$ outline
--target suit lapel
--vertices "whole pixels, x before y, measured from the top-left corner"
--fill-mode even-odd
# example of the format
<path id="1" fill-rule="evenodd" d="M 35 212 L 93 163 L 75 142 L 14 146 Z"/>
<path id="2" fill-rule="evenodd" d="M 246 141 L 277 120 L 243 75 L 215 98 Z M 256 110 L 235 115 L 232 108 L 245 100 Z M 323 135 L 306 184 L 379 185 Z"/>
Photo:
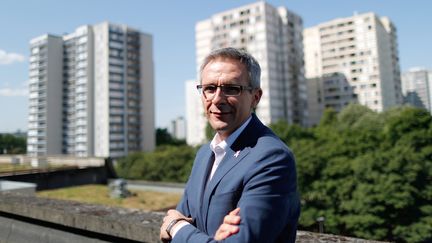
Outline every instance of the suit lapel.
<path id="1" fill-rule="evenodd" d="M 231 151 L 227 152 L 227 153 L 217 169 L 212 179 L 209 181 L 207 186 L 205 190 L 204 199 L 206 200 L 219 182 L 223 177 L 226 173 L 227 173 L 236 165 L 248 154 L 249 150 L 248 148 L 244 150 L 234 153 Z M 233 155 L 238 154 L 235 156 Z"/>
<path id="2" fill-rule="evenodd" d="M 219 165 L 212 179 L 208 183 L 204 191 L 202 202 L 203 207 L 202 210 L 203 219 L 205 223 L 205 228 L 207 228 L 207 222 L 208 210 L 211 196 L 215 189 L 226 174 L 244 158 L 249 152 L 251 147 L 255 145 L 258 135 L 256 134 L 261 133 L 262 124 L 254 114 L 252 114 L 252 119 L 250 122 L 236 140 L 230 147 L 230 150 L 227 150 L 227 153 Z"/>
<path id="3" fill-rule="evenodd" d="M 208 144 L 203 147 L 207 149 L 204 149 L 197 157 L 195 163 L 196 167 L 196 171 L 192 174 L 196 175 L 193 177 L 194 179 L 188 182 L 191 185 L 187 185 L 191 188 L 189 195 L 190 199 L 196 206 L 197 211 L 195 216 L 196 216 L 195 220 L 197 227 L 201 229 L 205 229 L 205 223 L 203 215 L 203 196 L 204 192 L 207 182 L 208 175 L 211 170 L 213 164 L 214 158 L 213 153 L 210 149 Z"/>
<path id="4" fill-rule="evenodd" d="M 257 142 L 258 138 L 263 135 L 266 131 L 264 131 L 268 128 L 264 126 L 259 120 L 254 113 L 253 115 L 252 113 L 252 118 L 249 124 L 248 125 L 236 140 L 231 146 L 232 151 L 237 151 L 242 150 L 246 147 L 254 147 Z"/>
<path id="5" fill-rule="evenodd" d="M 235 166 L 248 154 L 250 149 L 247 148 L 242 151 L 238 151 L 233 153 L 232 151 L 227 152 L 224 158 L 219 165 L 212 179 L 208 183 L 204 190 L 202 201 L 202 210 L 203 220 L 205 223 L 205 228 L 207 228 L 207 223 L 208 209 L 210 201 L 210 197 L 217 186 L 224 176 Z"/>
<path id="6" fill-rule="evenodd" d="M 202 209 L 201 214 L 203 218 L 204 227 L 207 231 L 207 218 L 209 213 L 208 210 L 211 196 L 215 189 L 223 178 L 230 170 L 244 159 L 250 151 L 251 148 L 254 147 L 259 137 L 264 133 L 266 128 L 258 119 L 255 114 L 252 114 L 252 119 L 245 129 L 239 136 L 234 143 L 230 146 L 231 150 L 228 150 L 226 155 L 219 165 L 212 179 L 208 183 L 208 184 L 204 182 L 202 183 L 205 187 L 201 193 L 202 199 L 201 203 Z M 212 166 L 212 162 L 205 174 L 206 181 L 208 176 L 207 176 Z"/>
<path id="7" fill-rule="evenodd" d="M 214 158 L 215 158 L 213 153 L 209 148 L 209 150 L 206 154 L 203 160 L 206 164 L 205 167 L 203 164 L 203 168 L 205 168 L 205 172 L 204 170 L 203 173 L 199 173 L 202 175 L 200 186 L 201 186 L 200 191 L 199 197 L 201 201 L 200 200 L 200 205 L 202 205 L 203 200 L 203 196 L 207 185 L 208 179 L 210 173 L 214 162 Z"/>
<path id="8" fill-rule="evenodd" d="M 198 210 L 202 213 L 197 214 L 196 224 L 203 226 L 199 228 L 204 228 L 204 222 L 205 222 L 202 211 L 203 207 L 203 195 L 206 187 L 207 181 L 208 176 L 211 170 L 213 164 L 214 158 L 213 152 L 209 149 L 207 149 L 198 161 L 200 164 L 200 168 L 197 174 L 199 177 L 197 181 L 195 186 L 201 187 L 196 190 L 198 198 L 196 198 L 197 201 L 199 206 Z"/>

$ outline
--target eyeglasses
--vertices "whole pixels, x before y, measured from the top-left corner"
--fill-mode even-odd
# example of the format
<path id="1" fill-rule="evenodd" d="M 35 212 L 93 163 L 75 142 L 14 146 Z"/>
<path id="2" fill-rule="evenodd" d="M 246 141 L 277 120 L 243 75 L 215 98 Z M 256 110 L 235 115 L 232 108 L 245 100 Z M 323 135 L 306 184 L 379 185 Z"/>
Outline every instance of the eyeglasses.
<path id="1" fill-rule="evenodd" d="M 242 90 L 253 90 L 253 88 L 249 86 L 236 85 L 232 84 L 228 84 L 226 85 L 198 85 L 196 86 L 199 92 L 203 95 L 205 99 L 209 100 L 213 99 L 218 87 L 221 89 L 221 93 L 226 97 L 230 97 L 237 96 L 241 95 Z"/>

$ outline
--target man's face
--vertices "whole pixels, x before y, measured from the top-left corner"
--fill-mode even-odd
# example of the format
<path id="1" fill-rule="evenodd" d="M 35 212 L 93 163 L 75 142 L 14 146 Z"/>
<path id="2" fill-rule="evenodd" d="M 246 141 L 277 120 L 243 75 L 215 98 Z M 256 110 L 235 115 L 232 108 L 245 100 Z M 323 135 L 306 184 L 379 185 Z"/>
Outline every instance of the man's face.
<path id="1" fill-rule="evenodd" d="M 252 109 L 256 107 L 261 97 L 262 93 L 261 89 L 247 90 L 243 90 L 239 96 L 225 96 L 221 89 L 218 87 L 214 95 L 213 99 L 207 99 L 203 96 L 201 96 L 208 121 L 214 130 L 217 131 L 221 139 L 224 140 L 244 122 L 248 118 L 251 113 Z M 226 58 L 218 58 L 208 63 L 204 68 L 201 75 L 201 85 L 239 85 L 249 87 L 250 85 L 249 76 L 245 66 L 237 60 Z"/>

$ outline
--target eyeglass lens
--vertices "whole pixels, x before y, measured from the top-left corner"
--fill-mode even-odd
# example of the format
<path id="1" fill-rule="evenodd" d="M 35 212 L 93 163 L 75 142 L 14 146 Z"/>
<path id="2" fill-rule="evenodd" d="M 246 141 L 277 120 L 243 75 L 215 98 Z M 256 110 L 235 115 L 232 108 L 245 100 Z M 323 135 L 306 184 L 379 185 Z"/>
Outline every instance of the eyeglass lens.
<path id="1" fill-rule="evenodd" d="M 218 87 L 220 88 L 222 93 L 226 96 L 236 96 L 240 95 L 242 88 L 241 86 L 237 85 L 224 85 L 220 86 L 212 85 L 203 85 L 202 87 L 202 91 L 205 97 L 208 98 L 212 98 L 216 92 Z"/>

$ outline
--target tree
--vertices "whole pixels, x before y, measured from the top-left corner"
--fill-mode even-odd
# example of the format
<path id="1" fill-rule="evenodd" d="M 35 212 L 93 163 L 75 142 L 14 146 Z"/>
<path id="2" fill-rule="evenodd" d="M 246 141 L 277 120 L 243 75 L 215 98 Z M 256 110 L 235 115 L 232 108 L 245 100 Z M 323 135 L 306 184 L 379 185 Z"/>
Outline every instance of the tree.
<path id="1" fill-rule="evenodd" d="M 157 181 L 186 182 L 191 170 L 194 157 L 197 149 L 186 145 L 175 146 L 171 145 L 167 145 L 165 146 L 159 146 L 154 152 L 142 153 L 133 153 L 122 159 L 117 163 L 116 170 L 120 177 L 132 179 L 137 179 Z"/>
<path id="2" fill-rule="evenodd" d="M 206 125 L 205 131 L 205 135 L 207 140 L 210 141 L 212 140 L 215 134 L 215 132 L 213 128 L 211 126 L 209 122 L 207 122 Z"/>
<path id="3" fill-rule="evenodd" d="M 173 137 L 171 135 L 166 128 L 157 128 L 156 131 L 156 144 L 157 146 L 164 145 L 185 145 L 186 143 L 186 141 L 184 140 L 180 140 Z"/>
<path id="4" fill-rule="evenodd" d="M 0 154 L 25 154 L 26 152 L 26 139 L 25 137 L 21 137 L 15 136 L 11 134 L 0 134 Z"/>
<path id="5" fill-rule="evenodd" d="M 270 128 L 272 129 L 274 133 L 278 135 L 279 138 L 287 144 L 290 145 L 293 140 L 305 139 L 309 139 L 313 138 L 314 135 L 307 129 L 300 126 L 296 124 L 290 125 L 285 121 L 280 119 L 277 123 L 270 124 Z"/>
<path id="6" fill-rule="evenodd" d="M 426 242 L 432 240 L 432 188 L 430 181 L 432 177 L 432 119 L 428 111 L 407 107 L 400 107 L 379 114 L 359 105 L 351 105 L 335 116 L 331 111 L 319 125 L 311 130 L 313 140 L 307 137 L 291 140 L 291 146 L 296 156 L 300 191 L 302 195 L 302 211 L 300 227 L 310 230 L 316 229 L 316 218 L 323 215 L 326 219 L 325 227 L 328 232 L 349 235 L 371 239 L 386 240 L 401 242 Z"/>

